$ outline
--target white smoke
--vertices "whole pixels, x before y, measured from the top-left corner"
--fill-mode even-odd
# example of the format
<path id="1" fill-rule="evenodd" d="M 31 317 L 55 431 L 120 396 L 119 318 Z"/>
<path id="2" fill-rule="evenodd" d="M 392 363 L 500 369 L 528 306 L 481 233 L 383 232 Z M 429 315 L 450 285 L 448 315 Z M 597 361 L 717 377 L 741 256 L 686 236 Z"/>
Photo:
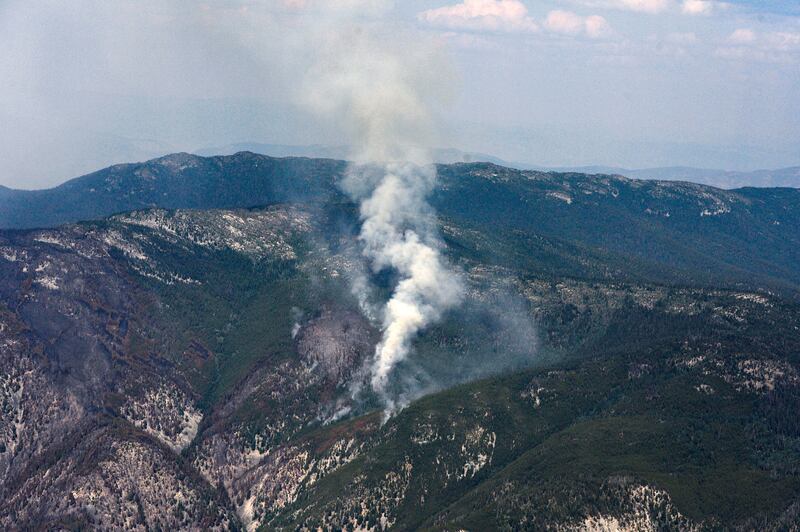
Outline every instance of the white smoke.
<path id="1" fill-rule="evenodd" d="M 392 29 L 345 25 L 325 37 L 323 57 L 309 75 L 305 94 L 309 103 L 318 111 L 339 120 L 355 150 L 352 156 L 354 161 L 343 184 L 344 189 L 360 204 L 360 216 L 363 222 L 360 234 L 364 254 L 375 273 L 388 269 L 396 273 L 398 280 L 390 299 L 382 310 L 382 339 L 377 347 L 371 369 L 371 386 L 384 400 L 389 414 L 397 407 L 388 387 L 393 368 L 408 356 L 412 341 L 419 332 L 439 319 L 446 310 L 458 304 L 464 294 L 460 278 L 450 270 L 440 251 L 441 243 L 436 230 L 435 216 L 426 199 L 435 186 L 436 172 L 427 150 L 435 137 L 430 102 L 447 95 L 442 89 L 448 71 L 441 61 L 436 46 L 422 41 L 392 37 Z M 353 286 L 362 300 L 366 299 L 364 292 L 368 289 L 363 282 Z"/>
<path id="2" fill-rule="evenodd" d="M 395 365 L 407 356 L 411 341 L 417 333 L 431 323 L 439 319 L 443 311 L 457 304 L 462 296 L 462 288 L 458 278 L 446 266 L 438 248 L 438 242 L 428 220 L 425 197 L 434 183 L 434 171 L 407 164 L 388 163 L 384 167 L 384 177 L 361 206 L 362 228 L 360 237 L 364 244 L 364 254 L 371 260 L 374 271 L 391 268 L 399 273 L 400 280 L 384 310 L 383 323 L 383 338 L 376 351 L 372 377 L 372 388 L 386 397 L 386 388 L 390 374 Z"/>
<path id="3" fill-rule="evenodd" d="M 388 412 L 393 411 L 396 406 L 387 389 L 391 372 L 398 363 L 407 357 L 414 337 L 428 325 L 440 319 L 443 312 L 461 301 L 463 291 L 460 279 L 447 266 L 440 252 L 439 242 L 430 219 L 430 213 L 425 198 L 435 182 L 435 172 L 431 166 L 421 167 L 411 164 L 390 162 L 379 166 L 384 176 L 361 203 L 360 212 L 363 222 L 360 237 L 364 247 L 363 253 L 370 260 L 374 272 L 389 268 L 397 272 L 399 280 L 390 299 L 383 310 L 383 337 L 376 349 L 371 378 L 372 388 L 385 399 Z M 357 167 L 349 176 L 349 180 L 357 179 L 362 174 Z"/>

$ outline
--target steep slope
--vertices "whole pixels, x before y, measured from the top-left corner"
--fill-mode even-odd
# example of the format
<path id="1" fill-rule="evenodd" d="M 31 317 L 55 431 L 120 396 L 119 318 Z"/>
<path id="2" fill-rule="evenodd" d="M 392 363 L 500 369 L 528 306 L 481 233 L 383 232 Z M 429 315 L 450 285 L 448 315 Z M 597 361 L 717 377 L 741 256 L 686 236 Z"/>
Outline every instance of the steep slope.
<path id="1" fill-rule="evenodd" d="M 0 519 L 6 528 L 99 527 L 294 529 L 299 526 L 393 526 L 398 530 L 531 528 L 578 529 L 592 523 L 629 526 L 780 528 L 794 519 L 800 492 L 796 413 L 800 370 L 799 306 L 778 296 L 747 291 L 570 277 L 539 257 L 564 257 L 565 268 L 581 265 L 579 249 L 552 246 L 544 237 L 529 244 L 531 260 L 520 262 L 515 248 L 498 245 L 491 263 L 480 260 L 483 244 L 497 238 L 496 226 L 465 229 L 450 218 L 443 221 L 451 258 L 464 273 L 469 289 L 466 304 L 419 338 L 410 364 L 397 374 L 416 396 L 499 373 L 515 372 L 424 397 L 384 425 L 369 395 L 354 402 L 351 390 L 379 338 L 375 326 L 361 315 L 347 279 L 360 270 L 351 232 L 357 219 L 352 204 L 276 205 L 254 210 L 140 211 L 57 229 L 0 232 L 2 428 Z M 624 260 L 610 252 L 600 258 L 624 266 Z M 551 266 L 547 277 L 535 273 Z"/>
<path id="2" fill-rule="evenodd" d="M 634 304 L 617 314 L 601 340 L 591 346 L 592 355 L 579 362 L 469 385 L 423 399 L 385 426 L 375 438 L 374 447 L 324 480 L 278 518 L 281 526 L 338 527 L 379 523 L 382 516 L 398 530 L 510 530 L 661 529 L 779 529 L 796 522 L 800 488 L 797 478 L 796 424 L 789 421 L 798 390 L 798 336 L 788 332 L 799 311 L 766 301 L 751 301 L 743 294 L 715 295 L 706 302 L 708 310 L 737 313 L 736 323 L 683 309 L 673 294 L 658 302 L 652 311 Z M 782 332 L 773 344 L 763 335 L 772 328 Z"/>
<path id="3" fill-rule="evenodd" d="M 170 527 L 181 526 L 225 529 L 237 520 L 221 498 L 194 472 L 176 459 L 175 453 L 192 440 L 202 415 L 195 406 L 198 397 L 181 373 L 167 370 L 172 364 L 158 344 L 140 340 L 153 337 L 159 326 L 148 319 L 145 309 L 155 301 L 128 272 L 128 268 L 113 257 L 115 233 L 70 229 L 60 232 L 2 235 L 0 241 L 0 336 L 2 418 L 0 428 L 0 522 L 5 529 L 58 527 Z M 153 394 L 157 399 L 144 430 L 135 429 L 137 404 Z"/>

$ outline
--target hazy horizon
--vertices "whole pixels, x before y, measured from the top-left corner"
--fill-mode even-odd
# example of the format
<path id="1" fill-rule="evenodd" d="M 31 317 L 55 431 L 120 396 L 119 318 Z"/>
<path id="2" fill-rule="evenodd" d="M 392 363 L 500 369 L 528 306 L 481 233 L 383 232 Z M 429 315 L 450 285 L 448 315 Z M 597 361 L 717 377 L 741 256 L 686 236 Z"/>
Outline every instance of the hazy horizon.
<path id="1" fill-rule="evenodd" d="M 306 27 L 339 29 L 342 9 L 359 22 L 350 31 L 371 30 L 379 17 L 383 28 L 433 42 L 444 66 L 438 79 L 425 79 L 425 90 L 437 93 L 434 111 L 439 131 L 435 146 L 491 155 L 507 161 L 547 167 L 607 166 L 633 169 L 676 166 L 730 170 L 774 169 L 800 165 L 800 22 L 800 9 L 795 2 L 688 0 L 557 0 L 536 2 L 513 0 L 413 0 L 397 3 L 386 0 L 305 0 L 177 2 L 75 1 L 67 9 L 54 0 L 34 3 L 11 0 L 0 3 L 0 78 L 0 121 L 1 186 L 26 189 L 44 188 L 116 163 L 140 161 L 168 153 L 250 142 L 285 145 L 340 145 L 341 124 L 322 120 L 299 102 L 300 81 L 322 51 L 318 41 L 306 39 Z"/>
<path id="2" fill-rule="evenodd" d="M 800 169 L 800 165 L 777 168 L 755 168 L 751 170 L 730 170 L 722 168 L 705 168 L 679 165 L 655 167 L 631 168 L 609 165 L 542 165 L 527 161 L 508 161 L 489 153 L 467 152 L 453 148 L 433 149 L 434 161 L 438 164 L 448 164 L 456 162 L 489 162 L 523 170 L 564 171 L 580 171 L 604 173 L 621 173 L 630 178 L 636 179 L 673 181 L 679 180 L 711 185 L 721 188 L 737 188 L 743 186 L 767 187 L 774 186 L 795 186 L 791 185 L 750 182 L 742 183 L 742 178 L 764 172 L 791 170 L 793 176 L 800 174 L 794 170 Z M 67 182 L 118 164 L 132 164 L 141 163 L 178 153 L 187 153 L 204 157 L 232 155 L 237 152 L 248 151 L 273 157 L 299 157 L 328 158 L 348 160 L 348 154 L 353 151 L 346 146 L 314 145 L 290 145 L 250 142 L 240 142 L 222 146 L 207 146 L 201 149 L 159 152 L 143 157 L 126 160 L 113 160 L 108 163 L 42 186 L 16 186 L 0 185 L 13 190 L 44 190 L 56 187 Z M 731 174 L 738 179 L 731 185 L 722 183 L 725 177 L 721 174 Z M 686 169 L 689 173 L 681 173 Z"/>

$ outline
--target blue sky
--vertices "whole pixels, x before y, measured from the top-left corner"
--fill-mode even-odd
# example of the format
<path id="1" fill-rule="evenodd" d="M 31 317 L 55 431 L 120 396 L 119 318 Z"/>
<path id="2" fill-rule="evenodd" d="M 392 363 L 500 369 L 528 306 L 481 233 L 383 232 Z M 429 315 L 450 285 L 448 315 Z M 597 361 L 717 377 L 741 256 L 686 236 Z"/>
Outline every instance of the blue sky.
<path id="1" fill-rule="evenodd" d="M 513 161 L 555 166 L 592 164 L 634 167 L 681 165 L 735 169 L 773 168 L 800 164 L 800 3 L 795 1 L 707 0 L 299 0 L 173 0 L 75 0 L 67 4 L 54 0 L 0 0 L 0 152 L 2 185 L 24 188 L 47 186 L 114 162 L 143 159 L 163 152 L 198 149 L 248 141 L 281 144 L 341 144 L 344 138 L 339 123 L 311 112 L 298 96 L 309 69 L 325 52 L 320 35 L 366 30 L 387 43 L 411 42 L 431 49 L 442 69 L 420 77 L 420 92 L 436 94 L 430 110 L 440 130 L 436 145 L 492 154 Z"/>
<path id="2" fill-rule="evenodd" d="M 732 4 L 746 8 L 753 12 L 772 13 L 784 15 L 800 15 L 800 3 L 794 0 L 776 0 L 772 1 L 754 0 L 731 0 Z"/>

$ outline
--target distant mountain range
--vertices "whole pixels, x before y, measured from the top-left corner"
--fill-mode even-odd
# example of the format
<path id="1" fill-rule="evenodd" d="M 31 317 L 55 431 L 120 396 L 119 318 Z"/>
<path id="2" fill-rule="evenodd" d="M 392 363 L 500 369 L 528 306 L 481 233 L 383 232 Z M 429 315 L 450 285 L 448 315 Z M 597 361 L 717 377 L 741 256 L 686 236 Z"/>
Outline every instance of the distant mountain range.
<path id="1" fill-rule="evenodd" d="M 293 157 L 326 158 L 346 160 L 351 156 L 352 150 L 347 146 L 305 145 L 287 145 L 245 142 L 198 150 L 194 154 L 203 156 L 230 155 L 241 152 L 250 152 L 273 157 Z M 494 156 L 482 153 L 465 152 L 457 149 L 435 149 L 432 157 L 435 162 L 441 164 L 449 164 L 461 162 L 489 162 L 500 165 L 527 169 L 529 165 L 516 165 Z"/>
<path id="2" fill-rule="evenodd" d="M 549 167 L 525 162 L 513 162 L 483 153 L 466 152 L 455 149 L 434 149 L 433 158 L 437 163 L 448 164 L 459 162 L 489 162 L 503 166 L 527 170 L 531 170 L 619 175 L 636 179 L 682 181 L 703 184 L 725 189 L 733 189 L 745 187 L 783 187 L 800 188 L 800 166 L 771 170 L 737 171 L 696 168 L 682 166 L 634 169 L 602 165 Z M 195 154 L 207 156 L 220 155 L 231 155 L 237 152 L 246 151 L 277 157 L 320 157 L 346 160 L 351 150 L 345 146 L 334 147 L 319 145 L 298 146 L 257 143 L 237 143 L 230 145 L 199 150 Z"/>
<path id="3" fill-rule="evenodd" d="M 552 239 L 554 269 L 572 268 L 576 276 L 614 276 L 614 271 L 635 272 L 653 280 L 705 279 L 709 284 L 748 283 L 758 278 L 763 286 L 800 287 L 800 274 L 794 266 L 800 262 L 800 243 L 796 229 L 800 223 L 800 189 L 746 189 L 726 191 L 702 185 L 664 181 L 645 181 L 610 175 L 511 169 L 490 163 L 456 163 L 439 166 L 440 184 L 431 199 L 440 215 L 460 218 L 471 225 L 483 227 L 497 226 L 497 247 L 508 237 L 512 255 L 529 262 L 533 247 L 513 232 L 534 230 Z M 151 208 L 182 209 L 220 209 L 245 208 L 286 203 L 318 203 L 322 201 L 348 201 L 337 186 L 346 168 L 345 161 L 299 157 L 277 158 L 242 151 L 233 155 L 206 157 L 180 153 L 141 163 L 116 165 L 70 181 L 52 189 L 36 191 L 7 191 L 0 195 L 0 228 L 53 227 L 64 223 L 103 218 L 118 213 Z"/>
<path id="4" fill-rule="evenodd" d="M 643 179 L 681 181 L 704 184 L 724 189 L 734 189 L 746 187 L 781 187 L 800 188 L 800 166 L 774 170 L 759 170 L 748 172 L 693 168 L 689 167 L 670 167 L 643 169 L 632 169 L 598 166 L 587 166 L 585 167 L 564 168 L 552 170 L 571 171 L 586 173 L 611 173 L 637 179 Z"/>

